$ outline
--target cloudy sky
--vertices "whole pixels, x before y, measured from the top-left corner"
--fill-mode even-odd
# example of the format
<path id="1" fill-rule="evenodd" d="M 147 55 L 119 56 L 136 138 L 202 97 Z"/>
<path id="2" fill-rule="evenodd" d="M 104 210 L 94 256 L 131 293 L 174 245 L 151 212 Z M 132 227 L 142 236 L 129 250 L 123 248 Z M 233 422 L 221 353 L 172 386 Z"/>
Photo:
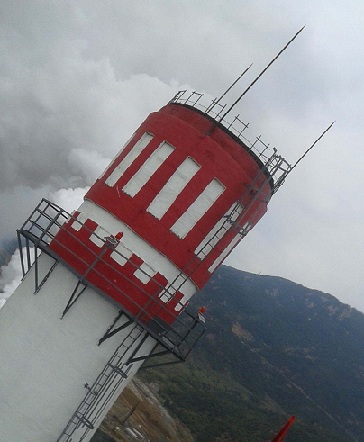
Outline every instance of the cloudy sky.
<path id="1" fill-rule="evenodd" d="M 251 272 L 281 276 L 310 287 L 330 293 L 364 312 L 362 273 L 364 265 L 364 199 L 363 195 L 364 133 L 362 121 L 364 113 L 364 3 L 359 0 L 292 1 L 288 0 L 102 0 L 69 1 L 1 0 L 0 5 L 0 241 L 8 240 L 42 196 L 54 199 L 70 210 L 80 201 L 84 189 L 91 184 L 146 116 L 163 105 L 180 89 L 188 88 L 217 97 L 252 62 L 253 67 L 226 99 L 230 103 L 254 78 L 296 32 L 305 24 L 305 30 L 241 102 L 237 110 L 245 121 L 250 123 L 249 138 L 260 135 L 291 162 L 295 161 L 334 119 L 336 124 L 312 153 L 298 167 L 271 201 L 268 212 L 258 225 L 228 258 L 227 264 Z"/>

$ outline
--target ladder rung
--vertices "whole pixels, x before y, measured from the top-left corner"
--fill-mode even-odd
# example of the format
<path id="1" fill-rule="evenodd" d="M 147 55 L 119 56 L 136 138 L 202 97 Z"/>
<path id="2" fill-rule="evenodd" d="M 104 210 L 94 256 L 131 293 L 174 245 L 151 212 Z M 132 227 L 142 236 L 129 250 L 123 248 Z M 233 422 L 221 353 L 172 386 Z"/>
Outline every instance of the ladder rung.
<path id="1" fill-rule="evenodd" d="M 126 374 L 120 367 L 116 366 L 110 366 L 112 367 L 114 372 L 120 375 L 125 379 L 127 378 L 127 375 Z"/>

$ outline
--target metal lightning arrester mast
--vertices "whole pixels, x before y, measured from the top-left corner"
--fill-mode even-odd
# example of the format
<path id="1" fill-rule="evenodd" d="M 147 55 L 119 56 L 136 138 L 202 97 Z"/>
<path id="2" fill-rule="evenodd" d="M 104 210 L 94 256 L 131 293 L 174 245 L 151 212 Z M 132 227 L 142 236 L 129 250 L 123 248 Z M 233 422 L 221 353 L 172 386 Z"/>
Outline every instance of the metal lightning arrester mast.
<path id="1" fill-rule="evenodd" d="M 21 284 L 0 312 L 0 352 L 2 360 L 0 367 L 0 441 L 45 442 L 89 441 L 106 413 L 125 386 L 147 359 L 149 365 L 161 363 L 158 356 L 170 355 L 170 362 L 184 361 L 204 331 L 204 317 L 187 309 L 190 297 L 203 287 L 217 267 L 266 212 L 268 203 L 294 167 L 258 137 L 252 144 L 243 136 L 247 125 L 237 116 L 227 119 L 233 107 L 287 47 L 289 43 L 227 111 L 221 101 L 231 87 L 218 99 L 206 104 L 201 93 L 181 91 L 164 107 L 147 118 L 87 193 L 80 207 L 71 215 L 57 205 L 44 199 L 34 210 L 18 232 L 24 278 Z"/>

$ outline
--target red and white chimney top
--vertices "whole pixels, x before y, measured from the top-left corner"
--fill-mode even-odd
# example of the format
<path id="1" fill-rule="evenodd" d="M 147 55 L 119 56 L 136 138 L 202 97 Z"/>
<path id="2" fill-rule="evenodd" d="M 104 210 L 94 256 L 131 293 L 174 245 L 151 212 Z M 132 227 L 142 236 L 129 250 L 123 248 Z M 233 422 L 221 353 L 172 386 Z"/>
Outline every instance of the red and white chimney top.
<path id="1" fill-rule="evenodd" d="M 273 188 L 273 180 L 268 170 L 255 153 L 221 124 L 195 108 L 184 104 L 171 102 L 155 113 L 150 114 L 85 196 L 85 200 L 69 222 L 63 226 L 50 245 L 51 249 L 89 283 L 113 298 L 128 312 L 146 323 L 157 318 L 171 324 L 193 294 L 204 286 L 211 275 L 244 235 L 253 227 L 266 211 Z M 98 261 L 94 256 L 103 256 Z"/>

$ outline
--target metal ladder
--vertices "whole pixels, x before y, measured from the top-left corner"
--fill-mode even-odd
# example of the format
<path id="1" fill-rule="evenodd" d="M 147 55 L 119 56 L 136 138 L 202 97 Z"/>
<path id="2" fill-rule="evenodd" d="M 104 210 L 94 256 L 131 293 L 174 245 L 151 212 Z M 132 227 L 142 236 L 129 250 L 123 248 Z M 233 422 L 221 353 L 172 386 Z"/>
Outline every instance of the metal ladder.
<path id="1" fill-rule="evenodd" d="M 211 242 L 213 242 L 216 236 L 224 229 L 226 224 L 243 238 L 248 232 L 241 229 L 240 222 L 242 219 L 254 203 L 258 198 L 262 198 L 266 203 L 263 189 L 266 184 L 261 178 L 265 175 L 262 167 L 253 180 L 229 213 L 226 217 L 226 220 L 205 245 L 201 250 L 202 252 L 208 248 Z M 178 278 L 183 281 L 174 289 L 179 290 L 184 283 L 195 273 L 204 260 L 194 255 L 182 270 L 176 279 L 169 286 L 173 286 Z M 240 212 L 236 218 L 234 219 L 235 212 Z"/>
<path id="2" fill-rule="evenodd" d="M 127 378 L 133 364 L 127 362 L 133 356 L 133 352 L 129 357 L 128 352 L 138 340 L 140 337 L 140 343 L 135 347 L 138 351 L 149 335 L 140 325 L 134 324 L 128 335 L 124 338 L 121 344 L 115 351 L 113 355 L 109 360 L 102 371 L 98 376 L 92 386 L 85 385 L 88 391 L 69 421 L 57 441 L 58 442 L 80 442 L 84 440 L 90 430 L 95 429 L 95 424 L 107 406 L 116 391 Z"/>

